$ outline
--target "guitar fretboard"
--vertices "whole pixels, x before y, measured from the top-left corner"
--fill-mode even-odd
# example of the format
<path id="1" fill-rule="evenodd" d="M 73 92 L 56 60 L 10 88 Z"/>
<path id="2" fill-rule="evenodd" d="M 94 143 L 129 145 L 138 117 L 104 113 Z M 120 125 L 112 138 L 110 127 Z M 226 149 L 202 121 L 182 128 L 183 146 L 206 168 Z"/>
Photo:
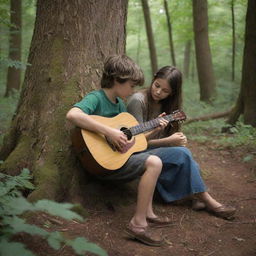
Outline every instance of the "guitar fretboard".
<path id="1" fill-rule="evenodd" d="M 170 122 L 174 120 L 172 116 L 172 114 L 171 114 L 169 115 L 168 115 L 151 120 L 140 124 L 132 127 L 130 128 L 129 129 L 132 134 L 132 136 L 149 131 L 159 126 L 160 124 L 160 119 L 164 118 L 165 119 Z"/>

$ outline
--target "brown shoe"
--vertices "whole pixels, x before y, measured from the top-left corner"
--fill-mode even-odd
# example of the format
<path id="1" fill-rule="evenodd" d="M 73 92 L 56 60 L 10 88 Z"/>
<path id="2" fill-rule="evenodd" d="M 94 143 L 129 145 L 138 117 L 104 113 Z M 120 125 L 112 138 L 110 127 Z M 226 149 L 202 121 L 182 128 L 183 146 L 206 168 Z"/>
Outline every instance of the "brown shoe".
<path id="1" fill-rule="evenodd" d="M 136 239 L 145 244 L 152 246 L 161 246 L 163 243 L 163 238 L 155 233 L 156 232 L 152 232 L 149 227 L 138 227 L 134 226 L 131 224 L 130 224 L 126 227 L 125 231 L 131 238 Z"/>
<path id="2" fill-rule="evenodd" d="M 222 205 L 220 206 L 215 208 L 211 208 L 207 207 L 207 210 L 212 213 L 216 216 L 224 219 L 232 219 L 236 211 L 236 208 L 235 208 L 231 206 L 226 205 Z"/>
<path id="3" fill-rule="evenodd" d="M 158 217 L 152 218 L 147 217 L 147 221 L 149 222 L 150 226 L 155 227 L 164 227 L 169 226 L 174 224 L 172 220 L 166 216 L 160 217 L 161 216 L 156 216 Z"/>

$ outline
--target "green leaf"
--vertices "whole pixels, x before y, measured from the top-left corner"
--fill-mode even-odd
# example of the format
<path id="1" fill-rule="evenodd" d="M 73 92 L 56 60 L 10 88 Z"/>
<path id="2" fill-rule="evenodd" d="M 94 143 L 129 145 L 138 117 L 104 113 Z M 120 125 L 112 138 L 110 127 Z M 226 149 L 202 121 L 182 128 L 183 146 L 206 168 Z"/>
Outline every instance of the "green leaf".
<path id="1" fill-rule="evenodd" d="M 243 159 L 244 162 L 247 162 L 251 161 L 254 157 L 253 155 L 249 154 L 250 155 L 246 155 Z"/>
<path id="2" fill-rule="evenodd" d="M 50 234 L 47 240 L 49 245 L 54 249 L 56 250 L 60 249 L 61 245 L 61 244 L 64 240 L 64 239 L 59 232 L 54 232 L 50 233 Z"/>
<path id="3" fill-rule="evenodd" d="M 33 235 L 40 235 L 44 237 L 48 235 L 49 233 L 43 229 L 38 227 L 34 225 L 28 224 L 22 219 L 16 216 L 12 217 L 5 217 L 3 221 L 3 224 L 8 225 L 12 228 L 12 232 L 13 234 L 21 232 L 24 232 Z"/>
<path id="4" fill-rule="evenodd" d="M 37 202 L 35 204 L 36 209 L 39 210 L 48 212 L 50 214 L 54 215 L 67 219 L 74 219 L 83 220 L 83 218 L 79 215 L 76 213 L 71 211 L 70 208 L 74 207 L 73 206 L 72 204 L 66 203 L 59 203 L 47 200 L 43 199 L 45 200 L 40 200 Z"/>
<path id="5" fill-rule="evenodd" d="M 89 242 L 84 238 L 83 237 L 79 237 L 73 240 L 68 240 L 67 243 L 69 245 L 74 249 L 76 253 L 80 255 L 84 255 L 85 252 L 91 252 L 101 256 L 106 256 L 108 255 L 106 251 L 101 248 L 97 245 L 93 243 Z"/>
<path id="6" fill-rule="evenodd" d="M 31 251 L 25 248 L 24 244 L 16 242 L 10 242 L 5 239 L 1 239 L 0 242 L 0 255 L 3 256 L 36 256 Z"/>
<path id="7" fill-rule="evenodd" d="M 35 210 L 35 207 L 29 202 L 24 198 L 22 197 L 12 197 L 7 203 L 6 201 L 5 208 L 6 214 L 15 215 L 19 215 L 26 211 L 31 210 Z"/>

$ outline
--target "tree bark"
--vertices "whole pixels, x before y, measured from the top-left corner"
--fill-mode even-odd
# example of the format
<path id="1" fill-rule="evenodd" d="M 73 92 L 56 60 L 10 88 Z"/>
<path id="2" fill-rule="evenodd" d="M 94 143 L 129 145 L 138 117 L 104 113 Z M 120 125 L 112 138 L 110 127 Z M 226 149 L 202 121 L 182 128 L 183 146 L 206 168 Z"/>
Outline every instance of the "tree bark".
<path id="1" fill-rule="evenodd" d="M 21 25 L 22 27 L 21 18 L 21 0 L 11 0 L 10 3 L 10 23 L 11 21 L 9 40 L 9 59 L 17 61 L 21 61 Z M 14 67 L 10 67 L 8 68 L 7 79 L 7 84 L 6 88 L 5 97 L 7 97 L 11 95 L 14 91 L 15 90 L 19 90 L 21 81 L 21 70 Z"/>
<path id="2" fill-rule="evenodd" d="M 195 42 L 196 60 L 198 76 L 200 88 L 200 100 L 207 102 L 210 102 L 215 95 L 215 89 L 216 85 L 213 68 L 210 48 L 208 34 L 208 11 L 207 0 L 193 0 L 193 18 L 194 32 Z"/>
<path id="3" fill-rule="evenodd" d="M 172 32 L 172 28 L 171 24 L 169 11 L 168 7 L 168 3 L 167 0 L 164 0 L 164 7 L 166 15 L 167 24 L 169 37 L 170 50 L 171 54 L 171 58 L 173 66 L 176 66 L 176 63 L 175 54 L 173 41 Z"/>
<path id="4" fill-rule="evenodd" d="M 233 125 L 239 118 L 240 114 L 244 114 L 244 123 L 249 124 L 256 127 L 256 81 L 256 74 L 255 70 L 256 64 L 256 46 L 255 48 L 256 42 L 256 2 L 253 0 L 248 0 L 248 4 L 246 18 L 245 39 L 244 52 L 242 74 L 241 87 L 239 95 L 234 110 L 227 121 L 228 123 Z"/>
<path id="5" fill-rule="evenodd" d="M 65 117 L 68 110 L 89 91 L 99 88 L 99 82 L 104 59 L 111 54 L 123 54 L 125 50 L 125 40 L 126 34 L 125 27 L 127 15 L 127 1 L 123 0 L 67 1 L 38 0 L 35 26 L 28 61 L 32 65 L 27 68 L 18 107 L 9 131 L 4 140 L 4 146 L 1 150 L 0 155 L 4 162 L 1 166 L 2 171 L 12 174 L 18 174 L 23 167 L 29 168 L 33 173 L 36 190 L 28 197 L 32 200 L 46 198 L 58 200 L 80 197 L 81 187 L 86 180 L 85 173 L 80 169 L 76 159 L 71 150 L 71 142 L 69 132 L 72 127 L 71 124 L 65 122 Z"/>
<path id="6" fill-rule="evenodd" d="M 191 51 L 191 42 L 192 44 L 191 40 L 190 40 L 186 42 L 185 46 L 184 57 L 183 72 L 185 78 L 188 78 L 189 76 L 190 59 Z"/>
<path id="7" fill-rule="evenodd" d="M 152 27 L 150 12 L 149 6 L 147 0 L 141 0 L 143 9 L 144 17 L 146 28 L 148 43 L 150 56 L 151 64 L 151 68 L 153 76 L 157 71 L 158 69 L 157 58 L 156 49 L 155 45 L 153 32 Z"/>

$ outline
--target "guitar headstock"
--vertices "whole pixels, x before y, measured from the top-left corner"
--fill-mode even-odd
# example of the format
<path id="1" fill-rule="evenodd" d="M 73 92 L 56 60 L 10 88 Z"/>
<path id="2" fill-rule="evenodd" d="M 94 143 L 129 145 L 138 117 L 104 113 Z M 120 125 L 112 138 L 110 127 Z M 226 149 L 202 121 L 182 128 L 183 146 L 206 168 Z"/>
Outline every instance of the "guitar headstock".
<path id="1" fill-rule="evenodd" d="M 186 120 L 186 115 L 183 111 L 177 110 L 176 110 L 171 114 L 172 116 L 173 121 L 177 121 L 181 122 Z"/>

